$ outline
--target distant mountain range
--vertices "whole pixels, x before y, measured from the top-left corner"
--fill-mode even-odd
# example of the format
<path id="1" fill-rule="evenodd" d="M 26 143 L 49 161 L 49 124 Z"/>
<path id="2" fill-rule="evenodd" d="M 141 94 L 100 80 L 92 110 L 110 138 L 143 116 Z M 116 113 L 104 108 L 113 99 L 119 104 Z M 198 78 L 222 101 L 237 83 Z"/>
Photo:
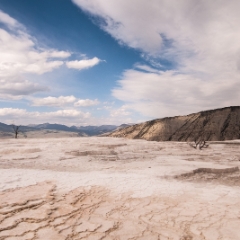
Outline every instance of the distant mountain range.
<path id="1" fill-rule="evenodd" d="M 184 116 L 169 117 L 158 119 L 153 120 L 127 127 L 123 129 L 117 130 L 111 133 L 106 135 L 112 137 L 121 137 L 133 139 L 143 139 L 155 141 L 192 141 L 199 138 L 203 139 L 207 141 L 218 141 L 227 140 L 240 139 L 240 106 L 233 106 L 224 108 L 206 111 L 199 112 Z"/>
<path id="2" fill-rule="evenodd" d="M 8 125 L 0 122 L 0 132 L 6 132 L 4 133 L 13 132 L 13 127 L 12 125 Z M 24 131 L 32 131 L 34 128 L 27 126 L 21 126 L 21 130 Z"/>
<path id="3" fill-rule="evenodd" d="M 128 124 L 123 124 L 119 126 L 113 125 L 92 126 L 82 126 L 78 127 L 74 126 L 70 127 L 60 124 L 56 124 L 45 123 L 41 124 L 31 124 L 27 126 L 21 126 L 20 128 L 20 132 L 27 134 L 27 132 L 47 130 L 57 131 L 66 132 L 78 133 L 78 136 L 95 136 L 111 132 L 117 129 L 120 129 L 124 127 L 131 126 Z M 3 123 L 0 123 L 0 137 L 5 137 L 12 136 L 13 133 L 13 129 L 12 125 L 8 125 Z"/>
<path id="4" fill-rule="evenodd" d="M 25 135 L 36 137 L 41 136 L 45 137 L 78 136 L 95 136 L 102 135 L 112 137 L 120 137 L 134 139 L 143 139 L 155 141 L 192 141 L 196 139 L 201 138 L 207 141 L 216 141 L 240 139 L 240 106 L 233 106 L 219 109 L 204 111 L 183 116 L 169 117 L 153 120 L 138 124 L 123 124 L 119 126 L 113 125 L 91 126 L 82 126 L 78 127 L 74 126 L 69 127 L 64 125 L 47 123 L 36 125 L 34 124 L 20 127 L 20 131 Z M 12 125 L 8 125 L 0 122 L 0 137 L 13 137 L 13 130 Z"/>
<path id="5" fill-rule="evenodd" d="M 74 126 L 70 128 L 73 129 L 75 128 L 80 131 L 88 135 L 89 136 L 93 136 L 100 135 L 106 133 L 111 132 L 117 129 L 118 127 L 119 126 L 111 125 L 104 125 L 100 126 L 86 126 L 76 127 Z"/>

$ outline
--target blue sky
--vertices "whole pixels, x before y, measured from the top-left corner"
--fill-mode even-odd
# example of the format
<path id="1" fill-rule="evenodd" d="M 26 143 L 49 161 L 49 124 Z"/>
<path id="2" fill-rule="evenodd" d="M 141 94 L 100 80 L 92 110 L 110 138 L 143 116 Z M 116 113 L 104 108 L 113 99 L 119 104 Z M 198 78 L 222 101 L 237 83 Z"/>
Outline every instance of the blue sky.
<path id="1" fill-rule="evenodd" d="M 240 55 L 239 28 L 240 18 L 237 10 L 240 4 L 237 0 L 210 2 L 206 0 L 195 1 L 153 0 L 50 0 L 0 0 L 0 122 L 25 124 L 49 122 L 70 125 L 91 125 L 135 123 L 156 118 L 187 114 L 203 110 L 240 104 L 239 83 Z"/>

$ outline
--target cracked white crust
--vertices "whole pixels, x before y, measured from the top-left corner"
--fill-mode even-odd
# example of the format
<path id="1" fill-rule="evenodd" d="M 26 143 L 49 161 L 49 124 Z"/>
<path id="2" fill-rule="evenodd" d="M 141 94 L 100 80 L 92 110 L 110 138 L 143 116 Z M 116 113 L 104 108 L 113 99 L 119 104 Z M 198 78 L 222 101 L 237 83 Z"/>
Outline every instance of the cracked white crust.
<path id="1" fill-rule="evenodd" d="M 191 240 L 205 239 L 214 240 L 240 239 L 240 202 L 239 173 L 216 174 L 203 172 L 192 174 L 193 170 L 200 168 L 222 169 L 239 166 L 240 153 L 238 144 L 214 144 L 204 151 L 197 151 L 182 143 L 167 142 L 162 143 L 108 138 L 77 138 L 73 139 L 52 139 L 0 140 L 0 240 L 65 239 L 162 239 Z"/>

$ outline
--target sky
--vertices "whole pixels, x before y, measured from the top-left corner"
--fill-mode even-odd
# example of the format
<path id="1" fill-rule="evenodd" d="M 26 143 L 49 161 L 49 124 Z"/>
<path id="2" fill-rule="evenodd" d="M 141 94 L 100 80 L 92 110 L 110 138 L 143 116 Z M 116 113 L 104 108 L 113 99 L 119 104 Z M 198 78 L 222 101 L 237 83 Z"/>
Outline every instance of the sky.
<path id="1" fill-rule="evenodd" d="M 0 122 L 19 125 L 38 124 L 47 122 L 78 126 L 135 123 L 153 119 L 187 114 L 210 109 L 240 105 L 240 13 L 240 0 L 130 0 L 0 0 Z"/>

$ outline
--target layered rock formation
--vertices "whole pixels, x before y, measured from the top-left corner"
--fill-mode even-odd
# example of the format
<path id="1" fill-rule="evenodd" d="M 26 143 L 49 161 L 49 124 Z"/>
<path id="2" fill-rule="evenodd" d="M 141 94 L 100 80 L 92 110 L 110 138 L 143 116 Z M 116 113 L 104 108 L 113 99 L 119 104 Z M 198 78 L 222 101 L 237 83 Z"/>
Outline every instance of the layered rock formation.
<path id="1" fill-rule="evenodd" d="M 134 125 L 114 132 L 108 135 L 112 137 L 122 137 L 134 139 L 143 139 L 155 141 L 192 141 L 196 139 L 202 139 L 208 141 L 217 141 L 239 139 L 240 137 L 240 106 L 234 106 L 213 110 L 205 111 L 184 116 L 168 117 L 166 118 L 149 121 L 139 124 Z"/>

